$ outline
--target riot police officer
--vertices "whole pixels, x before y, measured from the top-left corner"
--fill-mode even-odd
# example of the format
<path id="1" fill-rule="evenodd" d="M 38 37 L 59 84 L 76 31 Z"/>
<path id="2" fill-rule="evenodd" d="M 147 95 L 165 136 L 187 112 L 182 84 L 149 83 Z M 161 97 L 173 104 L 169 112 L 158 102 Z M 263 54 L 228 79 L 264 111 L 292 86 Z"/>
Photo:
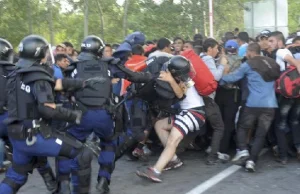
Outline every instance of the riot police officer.
<path id="1" fill-rule="evenodd" d="M 1 91 L 0 100 L 0 143 L 4 144 L 3 137 L 4 138 L 8 137 L 7 136 L 7 129 L 6 125 L 2 122 L 7 118 L 7 100 L 6 95 L 4 95 L 6 91 L 6 78 L 9 73 L 14 69 L 14 65 L 12 64 L 13 60 L 13 48 L 12 46 L 7 40 L 0 38 L 0 93 Z M 0 165 L 1 169 L 1 171 L 7 169 L 3 166 L 2 162 Z M 3 149 L 1 154 L 5 155 L 4 154 Z M 2 146 L 4 150 L 4 145 Z"/>
<path id="2" fill-rule="evenodd" d="M 0 80 L 1 78 L 0 85 L 0 90 L 2 94 L 6 94 L 6 83 L 7 79 L 6 78 L 15 68 L 16 67 L 12 64 L 13 60 L 13 48 L 11 44 L 6 40 L 0 38 L 0 73 L 1 75 Z M 42 177 L 48 190 L 48 191 L 53 192 L 56 190 L 57 186 L 53 172 L 47 160 L 47 157 L 38 157 L 37 160 L 37 164 L 36 166 L 38 171 Z M 3 122 L 7 117 L 8 116 L 7 109 L 7 95 L 1 95 L 0 100 L 0 123 L 1 121 L 0 127 L 0 131 L 1 137 L 3 136 L 7 136 L 7 128 L 5 124 Z"/>
<path id="3" fill-rule="evenodd" d="M 54 105 L 53 89 L 55 84 L 56 89 L 81 88 L 84 82 L 58 81 L 56 86 L 53 77 L 47 66 L 41 63 L 45 57 L 48 46 L 47 41 L 42 37 L 35 35 L 31 35 L 24 38 L 19 45 L 19 52 L 20 58 L 16 65 L 17 67 L 9 76 L 7 81 L 8 101 L 7 105 L 8 111 L 8 117 L 5 121 L 8 128 L 8 135 L 13 146 L 13 162 L 12 167 L 8 169 L 6 176 L 0 185 L 0 193 L 10 194 L 17 193 L 21 186 L 25 184 L 27 180 L 28 173 L 31 173 L 37 162 L 37 156 L 64 156 L 72 159 L 71 167 L 74 169 L 72 172 L 73 193 L 80 194 L 88 194 L 89 192 L 91 169 L 92 152 L 74 139 L 62 136 L 52 130 L 49 124 L 51 119 L 64 120 L 64 121 L 80 123 L 81 115 L 80 111 L 73 111 Z"/>
<path id="4" fill-rule="evenodd" d="M 68 132 L 79 140 L 84 142 L 91 132 L 94 132 L 101 140 L 100 144 L 101 152 L 98 158 L 98 162 L 100 166 L 97 179 L 98 181 L 96 188 L 99 194 L 108 193 L 111 175 L 115 167 L 115 162 L 124 152 L 129 146 L 135 143 L 133 136 L 128 136 L 122 131 L 124 128 L 122 124 L 122 115 L 120 110 L 122 106 L 115 106 L 118 100 L 113 97 L 112 88 L 112 82 L 113 74 L 111 68 L 118 63 L 116 59 L 101 59 L 102 53 L 105 46 L 102 40 L 96 36 L 88 36 L 83 41 L 81 45 L 81 52 L 77 59 L 79 60 L 74 66 L 75 68 L 71 74 L 75 78 L 81 78 L 86 79 L 90 78 L 99 80 L 94 86 L 92 90 L 88 88 L 74 92 L 77 108 L 83 111 L 83 117 L 82 121 L 79 125 L 75 125 L 69 128 Z M 63 166 L 63 162 L 58 162 L 61 164 L 60 169 L 67 169 L 67 161 Z M 60 192 L 65 194 L 66 192 L 61 190 Z"/>

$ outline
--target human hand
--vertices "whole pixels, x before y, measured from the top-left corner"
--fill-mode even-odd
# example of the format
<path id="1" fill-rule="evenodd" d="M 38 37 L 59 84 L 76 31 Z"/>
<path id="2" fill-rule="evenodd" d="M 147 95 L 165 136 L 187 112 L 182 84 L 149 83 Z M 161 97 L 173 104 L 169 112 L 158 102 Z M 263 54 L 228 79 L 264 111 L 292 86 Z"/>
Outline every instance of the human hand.
<path id="1" fill-rule="evenodd" d="M 159 76 L 158 79 L 164 81 L 169 82 L 167 83 L 171 83 L 175 81 L 173 77 L 169 71 L 168 70 L 166 71 L 161 71 Z"/>

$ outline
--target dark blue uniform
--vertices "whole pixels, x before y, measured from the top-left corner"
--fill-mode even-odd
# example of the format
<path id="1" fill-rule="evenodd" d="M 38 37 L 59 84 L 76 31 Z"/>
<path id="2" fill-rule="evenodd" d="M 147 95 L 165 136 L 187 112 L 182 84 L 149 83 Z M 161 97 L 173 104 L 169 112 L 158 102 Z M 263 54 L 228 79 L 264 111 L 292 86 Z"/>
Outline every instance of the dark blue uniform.
<path id="1" fill-rule="evenodd" d="M 71 163 L 72 175 L 73 193 L 84 194 L 89 193 L 92 153 L 89 149 L 85 148 L 74 139 L 61 136 L 54 131 L 48 130 L 47 125 L 49 119 L 59 119 L 74 123 L 78 119 L 78 115 L 71 111 L 60 107 L 54 109 L 44 106 L 44 103 L 54 103 L 53 88 L 51 81 L 52 77 L 45 72 L 40 66 L 31 66 L 37 71 L 39 71 L 40 75 L 32 74 L 30 68 L 26 68 L 27 72 L 16 71 L 10 77 L 8 81 L 8 109 L 9 115 L 6 121 L 8 125 L 8 133 L 13 149 L 13 166 L 7 171 L 6 176 L 0 186 L 0 194 L 12 194 L 17 192 L 21 186 L 26 183 L 28 175 L 38 163 L 38 156 L 49 156 L 51 157 L 64 156 L 72 159 Z M 35 126 L 34 121 L 41 126 Z M 42 117 L 44 119 L 38 123 Z M 42 167 L 47 168 L 47 165 Z"/>

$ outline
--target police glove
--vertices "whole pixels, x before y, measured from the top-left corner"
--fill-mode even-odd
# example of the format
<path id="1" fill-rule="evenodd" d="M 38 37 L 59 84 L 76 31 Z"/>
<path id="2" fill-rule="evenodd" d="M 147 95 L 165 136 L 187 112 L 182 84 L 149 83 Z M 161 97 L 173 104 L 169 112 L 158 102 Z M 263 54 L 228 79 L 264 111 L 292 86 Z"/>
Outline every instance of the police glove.
<path id="1" fill-rule="evenodd" d="M 84 81 L 83 87 L 86 88 L 90 88 L 94 90 L 96 90 L 95 84 L 96 85 L 98 83 L 103 83 L 107 80 L 105 78 L 101 77 L 93 77 L 95 78 L 91 78 Z"/>
<path id="2" fill-rule="evenodd" d="M 72 91 L 82 89 L 84 86 L 84 80 L 78 79 L 77 79 L 66 78 L 62 79 L 62 84 L 63 90 L 68 91 Z"/>
<path id="3" fill-rule="evenodd" d="M 128 69 L 122 65 L 118 64 L 117 63 L 116 67 L 126 74 L 126 78 L 124 78 L 132 82 L 139 83 L 146 83 L 150 81 L 151 81 L 152 77 L 152 74 L 148 72 L 134 72 Z"/>

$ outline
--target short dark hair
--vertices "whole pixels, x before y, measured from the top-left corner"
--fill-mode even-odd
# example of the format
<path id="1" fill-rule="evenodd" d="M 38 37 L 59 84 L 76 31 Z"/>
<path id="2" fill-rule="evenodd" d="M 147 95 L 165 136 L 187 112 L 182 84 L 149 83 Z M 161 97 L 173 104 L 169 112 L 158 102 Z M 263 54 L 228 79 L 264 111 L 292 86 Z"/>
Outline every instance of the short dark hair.
<path id="1" fill-rule="evenodd" d="M 237 37 L 239 39 L 244 42 L 248 43 L 249 41 L 249 36 L 247 32 L 240 32 Z"/>
<path id="2" fill-rule="evenodd" d="M 278 40 L 281 40 L 284 45 L 285 45 L 285 38 L 282 32 L 278 31 L 273 31 L 275 32 L 271 32 L 269 35 L 269 37 L 274 37 Z"/>
<path id="3" fill-rule="evenodd" d="M 261 52 L 261 48 L 259 44 L 255 42 L 253 43 L 251 43 L 249 44 L 247 49 L 250 51 L 254 52 L 259 55 Z"/>
<path id="4" fill-rule="evenodd" d="M 165 38 L 160 38 L 162 39 L 159 39 L 157 43 L 157 47 L 159 50 L 163 50 L 165 48 L 170 46 L 171 45 L 171 41 L 169 39 Z"/>
<path id="5" fill-rule="evenodd" d="M 63 44 L 67 47 L 69 47 L 74 48 L 72 43 L 71 43 L 67 41 L 66 41 L 61 44 Z"/>
<path id="6" fill-rule="evenodd" d="M 295 41 L 300 41 L 300 36 L 298 36 L 294 38 L 292 42 L 293 43 L 297 42 Z"/>
<path id="7" fill-rule="evenodd" d="M 57 62 L 62 60 L 66 58 L 67 58 L 69 57 L 65 54 L 57 54 L 55 57 L 55 63 L 57 63 Z"/>
<path id="8" fill-rule="evenodd" d="M 235 28 L 234 31 L 238 32 L 239 30 L 239 28 Z"/>
<path id="9" fill-rule="evenodd" d="M 134 45 L 132 48 L 132 55 L 143 55 L 144 54 L 144 50 L 142 46 L 140 45 Z"/>
<path id="10" fill-rule="evenodd" d="M 110 44 L 105 44 L 105 47 L 109 47 L 112 48 L 112 45 Z"/>
<path id="11" fill-rule="evenodd" d="M 203 51 L 206 52 L 208 51 L 208 48 L 214 48 L 217 44 L 218 46 L 218 43 L 215 39 L 211 38 L 209 38 L 205 40 L 203 44 Z"/>
<path id="12" fill-rule="evenodd" d="M 189 44 L 193 46 L 194 48 L 195 43 L 192 41 L 185 41 L 184 45 L 185 44 Z"/>
<path id="13" fill-rule="evenodd" d="M 182 40 L 183 43 L 185 43 L 184 39 L 183 39 L 180 37 L 175 37 L 173 41 L 174 42 L 178 40 Z"/>

